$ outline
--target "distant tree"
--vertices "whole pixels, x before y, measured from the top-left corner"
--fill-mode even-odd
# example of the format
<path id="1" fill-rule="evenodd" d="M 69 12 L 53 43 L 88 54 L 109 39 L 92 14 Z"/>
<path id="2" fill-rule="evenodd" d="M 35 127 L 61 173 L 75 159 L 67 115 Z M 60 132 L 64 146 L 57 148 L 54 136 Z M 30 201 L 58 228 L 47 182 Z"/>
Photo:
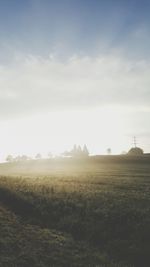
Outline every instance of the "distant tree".
<path id="1" fill-rule="evenodd" d="M 76 144 L 75 144 L 73 148 L 70 152 L 71 152 L 71 156 L 76 157 L 78 154 L 78 148 Z"/>
<path id="2" fill-rule="evenodd" d="M 14 160 L 12 155 L 8 155 L 6 158 L 6 161 L 9 162 L 13 162 L 13 160 Z"/>
<path id="3" fill-rule="evenodd" d="M 15 157 L 14 160 L 14 161 L 18 161 L 16 162 L 21 161 L 21 156 L 19 155 Z"/>
<path id="4" fill-rule="evenodd" d="M 40 153 L 38 153 L 37 155 L 36 153 L 35 159 L 42 159 L 42 157 Z"/>
<path id="5" fill-rule="evenodd" d="M 19 162 L 24 161 L 30 160 L 33 158 L 26 156 L 28 155 L 20 155 L 22 156 L 19 155 L 17 156 L 14 158 L 13 157 L 13 161 Z"/>
<path id="6" fill-rule="evenodd" d="M 80 145 L 77 147 L 76 148 L 76 149 L 73 154 L 72 156 L 75 157 L 81 157 L 83 152 L 82 153 L 82 149 Z"/>
<path id="7" fill-rule="evenodd" d="M 77 149 L 77 156 L 80 157 L 82 156 L 82 149 L 80 145 L 79 145 Z"/>
<path id="8" fill-rule="evenodd" d="M 28 156 L 24 155 L 22 155 L 20 159 L 22 161 L 27 161 L 29 159 Z"/>
<path id="9" fill-rule="evenodd" d="M 63 154 L 63 156 L 78 158 L 83 157 L 87 157 L 89 154 L 89 152 L 86 145 L 84 145 L 83 150 L 79 144 L 79 146 L 75 145 L 74 145 L 73 149 L 69 151 L 65 151 Z"/>
<path id="10" fill-rule="evenodd" d="M 107 154 L 110 155 L 111 155 L 111 148 L 108 148 L 107 150 Z"/>
<path id="11" fill-rule="evenodd" d="M 82 149 L 80 145 L 79 145 L 77 149 L 80 154 L 82 151 Z"/>
<path id="12" fill-rule="evenodd" d="M 74 144 L 73 151 L 76 152 L 77 150 L 77 146 L 78 145 Z"/>
<path id="13" fill-rule="evenodd" d="M 89 152 L 86 145 L 84 145 L 83 150 L 83 156 L 89 156 Z"/>

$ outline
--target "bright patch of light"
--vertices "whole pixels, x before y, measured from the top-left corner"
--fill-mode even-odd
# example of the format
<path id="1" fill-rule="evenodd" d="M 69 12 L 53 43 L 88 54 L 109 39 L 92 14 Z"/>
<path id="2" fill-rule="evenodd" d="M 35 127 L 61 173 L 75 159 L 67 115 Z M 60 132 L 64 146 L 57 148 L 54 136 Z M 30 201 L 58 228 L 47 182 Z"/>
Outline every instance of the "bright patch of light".
<path id="1" fill-rule="evenodd" d="M 125 131 L 126 127 L 125 123 L 122 119 L 122 112 L 120 108 L 108 107 L 104 107 L 102 108 L 82 110 L 74 111 L 76 110 L 53 112 L 38 115 L 26 118 L 18 119 L 10 121 L 1 122 L 1 139 L 0 143 L 1 151 L 1 159 L 4 159 L 9 154 L 16 155 L 21 154 L 25 154 L 32 156 L 39 152 L 45 157 L 50 151 L 54 156 L 72 148 L 74 144 L 87 145 L 91 154 L 105 154 L 108 147 L 110 147 L 113 154 L 122 152 L 127 146 L 127 141 L 125 137 Z"/>

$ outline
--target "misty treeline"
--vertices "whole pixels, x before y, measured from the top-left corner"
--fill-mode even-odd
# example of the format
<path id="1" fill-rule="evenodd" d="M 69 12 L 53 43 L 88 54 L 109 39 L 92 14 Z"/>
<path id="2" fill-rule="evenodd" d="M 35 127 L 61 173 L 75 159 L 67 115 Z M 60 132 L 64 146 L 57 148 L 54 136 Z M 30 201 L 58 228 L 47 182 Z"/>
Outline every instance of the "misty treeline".
<path id="1" fill-rule="evenodd" d="M 82 149 L 80 145 L 78 146 L 75 144 L 73 148 L 74 149 L 69 150 L 71 151 L 66 151 L 62 154 L 65 156 L 76 157 L 85 157 L 89 156 L 89 152 L 87 147 L 85 144 Z"/>
<path id="2" fill-rule="evenodd" d="M 19 155 L 15 157 L 11 156 L 13 155 L 9 155 L 6 157 L 6 161 L 9 162 L 15 162 L 24 161 L 36 159 L 42 159 L 42 155 L 39 153 L 37 154 L 36 154 L 34 158 L 26 155 Z"/>
<path id="3" fill-rule="evenodd" d="M 84 144 L 83 148 L 79 145 L 74 145 L 73 149 L 69 150 L 71 151 L 66 151 L 61 154 L 60 156 L 63 157 L 79 157 L 77 158 L 83 157 L 87 157 L 89 156 L 89 152 L 87 146 L 85 145 Z M 41 154 L 42 153 L 38 153 L 34 156 L 36 157 L 33 157 L 25 155 L 12 156 L 11 154 L 6 157 L 6 161 L 9 162 L 17 162 L 31 160 L 39 160 L 43 158 L 44 159 Z M 50 152 L 49 152 L 46 158 L 53 158 L 53 154 Z"/>

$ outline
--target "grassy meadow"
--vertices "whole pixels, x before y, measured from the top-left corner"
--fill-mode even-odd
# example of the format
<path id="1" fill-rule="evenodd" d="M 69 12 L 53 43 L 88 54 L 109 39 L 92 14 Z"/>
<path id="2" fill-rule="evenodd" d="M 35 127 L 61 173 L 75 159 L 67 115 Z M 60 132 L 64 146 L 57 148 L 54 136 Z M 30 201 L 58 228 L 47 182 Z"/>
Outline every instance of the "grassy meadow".
<path id="1" fill-rule="evenodd" d="M 5 267 L 79 267 L 150 267 L 150 165 L 148 161 L 115 161 L 92 160 L 76 162 L 67 159 L 63 161 L 46 160 L 23 163 L 6 163 L 0 165 L 0 266 Z"/>

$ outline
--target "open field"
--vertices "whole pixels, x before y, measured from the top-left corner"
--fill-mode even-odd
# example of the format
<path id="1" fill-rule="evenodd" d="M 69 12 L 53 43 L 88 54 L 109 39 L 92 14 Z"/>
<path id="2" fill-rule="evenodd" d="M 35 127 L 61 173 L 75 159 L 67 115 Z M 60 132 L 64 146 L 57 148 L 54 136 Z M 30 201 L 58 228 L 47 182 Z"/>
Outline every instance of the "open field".
<path id="1" fill-rule="evenodd" d="M 150 267 L 150 165 L 147 160 L 144 162 L 136 161 L 131 163 L 127 162 L 106 162 L 90 161 L 71 163 L 68 159 L 64 162 L 40 161 L 25 163 L 0 164 L 0 266 L 5 267 L 22 267 L 26 266 L 57 267 L 99 266 L 122 267 Z"/>

